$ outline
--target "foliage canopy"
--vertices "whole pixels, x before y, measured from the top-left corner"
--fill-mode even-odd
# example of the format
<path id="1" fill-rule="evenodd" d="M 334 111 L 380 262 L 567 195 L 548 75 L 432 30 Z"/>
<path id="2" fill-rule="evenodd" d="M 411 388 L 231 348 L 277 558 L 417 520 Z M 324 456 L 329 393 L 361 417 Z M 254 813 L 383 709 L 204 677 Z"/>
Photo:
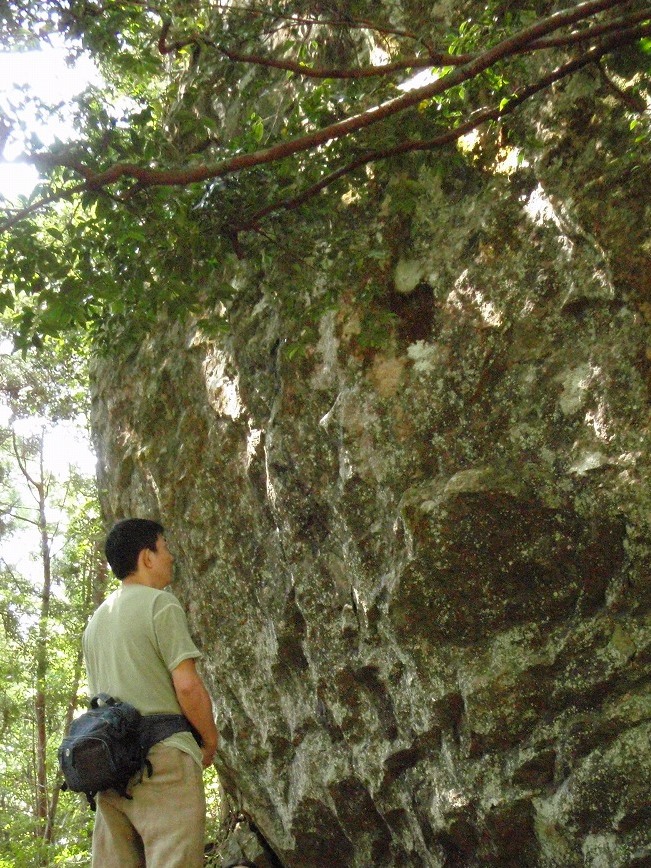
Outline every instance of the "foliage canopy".
<path id="1" fill-rule="evenodd" d="M 77 139 L 44 149 L 37 140 L 26 145 L 26 158 L 37 166 L 43 179 L 28 200 L 3 208 L 0 256 L 3 268 L 0 306 L 14 313 L 19 346 L 77 327 L 134 329 L 162 307 L 174 315 L 227 301 L 234 287 L 218 277 L 216 265 L 230 258 L 264 257 L 264 245 L 281 243 L 289 221 L 299 216 L 301 231 L 326 237 L 348 202 L 369 200 L 384 168 L 403 165 L 416 152 L 439 152 L 454 160 L 456 141 L 473 130 L 489 130 L 493 139 L 518 145 L 535 135 L 535 125 L 522 121 L 522 110 L 587 67 L 595 70 L 607 90 L 622 103 L 631 120 L 646 108 L 651 47 L 651 3 L 597 0 L 568 5 L 543 0 L 468 2 L 452 9 L 448 3 L 293 0 L 221 2 L 217 0 L 93 0 L 36 0 L 2 4 L 0 20 L 5 45 L 22 47 L 63 34 L 73 54 L 85 49 L 100 66 L 106 86 L 88 89 L 76 100 Z M 2 120 L 8 137 L 20 127 L 19 112 Z"/>

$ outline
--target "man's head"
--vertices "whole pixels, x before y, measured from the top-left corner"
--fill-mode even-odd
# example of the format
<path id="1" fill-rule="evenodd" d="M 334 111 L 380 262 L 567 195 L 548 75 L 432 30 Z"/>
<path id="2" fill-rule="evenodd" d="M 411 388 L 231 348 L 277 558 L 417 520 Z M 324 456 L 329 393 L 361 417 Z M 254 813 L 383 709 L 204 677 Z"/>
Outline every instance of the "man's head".
<path id="1" fill-rule="evenodd" d="M 163 538 L 164 528 L 159 523 L 148 519 L 131 518 L 118 522 L 112 529 L 107 538 L 105 546 L 105 552 L 107 560 L 116 577 L 122 580 L 137 572 L 139 565 L 140 554 L 145 550 L 156 553 L 159 540 Z"/>

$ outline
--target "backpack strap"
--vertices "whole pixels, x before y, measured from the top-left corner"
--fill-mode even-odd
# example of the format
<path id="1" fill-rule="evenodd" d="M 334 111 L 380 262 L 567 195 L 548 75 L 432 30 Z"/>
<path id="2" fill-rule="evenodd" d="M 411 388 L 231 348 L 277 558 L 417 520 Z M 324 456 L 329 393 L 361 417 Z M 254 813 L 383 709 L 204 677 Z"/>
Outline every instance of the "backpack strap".
<path id="1" fill-rule="evenodd" d="M 201 742 L 200 735 L 183 714 L 152 714 L 141 717 L 140 739 L 144 757 L 146 757 L 152 746 L 178 732 L 190 732 L 200 746 Z"/>

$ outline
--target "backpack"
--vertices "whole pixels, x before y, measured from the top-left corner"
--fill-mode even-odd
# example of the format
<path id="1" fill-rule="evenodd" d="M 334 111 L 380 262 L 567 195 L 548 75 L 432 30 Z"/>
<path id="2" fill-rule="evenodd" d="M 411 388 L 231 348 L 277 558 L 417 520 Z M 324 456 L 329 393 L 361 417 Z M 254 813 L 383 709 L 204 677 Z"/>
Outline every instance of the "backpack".
<path id="1" fill-rule="evenodd" d="M 138 772 L 152 774 L 152 767 L 146 756 L 153 745 L 179 732 L 189 731 L 201 746 L 201 737 L 184 715 L 162 713 L 143 716 L 134 706 L 101 692 L 91 700 L 89 710 L 72 721 L 68 734 L 63 740 L 58 751 L 59 766 L 65 780 L 60 789 L 84 793 L 93 811 L 96 807 L 95 795 L 103 790 L 112 789 L 125 798 L 132 798 L 127 789 L 130 779 Z"/>
<path id="2" fill-rule="evenodd" d="M 127 791 L 127 786 L 132 776 L 146 767 L 146 752 L 140 738 L 142 717 L 139 711 L 131 705 L 104 694 L 100 694 L 92 699 L 89 710 L 72 721 L 68 734 L 63 740 L 58 751 L 59 766 L 64 777 L 63 789 L 85 793 L 93 811 L 95 807 L 94 795 L 98 792 L 113 788 L 122 796 L 131 798 Z"/>

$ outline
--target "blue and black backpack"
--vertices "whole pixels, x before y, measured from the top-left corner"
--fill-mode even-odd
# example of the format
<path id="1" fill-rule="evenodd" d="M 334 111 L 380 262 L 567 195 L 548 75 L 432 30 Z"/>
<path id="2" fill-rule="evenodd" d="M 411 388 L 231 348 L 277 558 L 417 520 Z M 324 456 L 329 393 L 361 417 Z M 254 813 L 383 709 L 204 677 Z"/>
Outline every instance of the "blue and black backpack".
<path id="1" fill-rule="evenodd" d="M 72 721 L 68 733 L 58 749 L 59 765 L 64 778 L 62 789 L 85 794 L 92 809 L 95 810 L 95 795 L 99 792 L 111 789 L 123 797 L 131 799 L 128 787 L 135 775 L 147 772 L 151 776 L 152 770 L 146 756 L 153 745 L 177 732 L 190 731 L 197 739 L 197 734 L 183 715 L 167 714 L 143 715 L 132 705 L 102 693 L 92 698 L 89 710 Z"/>

